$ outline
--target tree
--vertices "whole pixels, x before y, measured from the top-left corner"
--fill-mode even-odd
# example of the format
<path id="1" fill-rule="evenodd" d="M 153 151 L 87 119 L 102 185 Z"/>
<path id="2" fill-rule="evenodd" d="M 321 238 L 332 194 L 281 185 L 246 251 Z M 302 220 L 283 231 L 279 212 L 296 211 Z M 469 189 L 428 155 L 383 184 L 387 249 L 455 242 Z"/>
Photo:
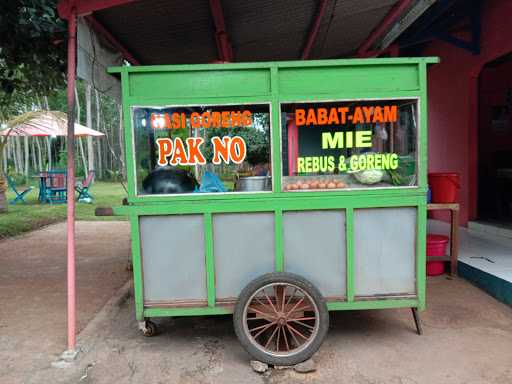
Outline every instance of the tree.
<path id="1" fill-rule="evenodd" d="M 34 98 L 38 95 L 46 95 L 64 85 L 65 79 L 66 62 L 65 25 L 56 13 L 56 0 L 9 0 L 0 3 L 0 121 L 5 121 L 12 115 L 17 113 L 15 100 L 21 97 L 30 97 Z"/>
<path id="2" fill-rule="evenodd" d="M 243 138 L 247 146 L 247 152 L 246 159 L 249 164 L 252 165 L 268 163 L 270 160 L 270 130 L 269 115 L 262 113 L 256 113 L 252 116 L 254 120 L 253 125 L 246 127 L 242 127 L 232 128 L 228 130 L 224 128 L 215 128 L 207 129 L 205 142 L 210 143 L 212 137 L 217 136 L 222 137 L 227 135 L 230 136 L 239 136 Z M 204 152 L 205 155 L 210 163 L 213 155 L 211 146 L 206 146 Z M 189 133 L 185 132 L 182 134 L 186 137 Z"/>
<path id="3" fill-rule="evenodd" d="M 86 126 L 92 129 L 92 104 L 91 99 L 92 87 L 90 84 L 86 84 Z M 89 170 L 95 171 L 95 165 L 94 167 L 95 162 L 94 155 L 93 140 L 92 136 L 87 136 L 87 154 L 88 170 L 85 170 L 85 174 Z"/>
<path id="4" fill-rule="evenodd" d="M 12 117 L 26 110 L 26 106 L 31 102 L 35 103 L 39 95 L 47 95 L 64 86 L 66 65 L 65 23 L 58 18 L 56 11 L 56 0 L 11 0 L 0 2 L 0 124 L 4 123 Z M 6 184 L 3 172 L 0 172 L 0 212 L 7 210 L 6 199 Z M 0 143 L 0 165 L 7 141 L 5 136 Z"/>
<path id="5" fill-rule="evenodd" d="M 0 172 L 0 213 L 7 211 L 7 200 L 6 196 L 7 184 L 6 180 L 2 172 Z M 0 163 L 1 165 L 6 154 L 8 135 L 0 137 Z M 9 133 L 10 135 L 10 130 Z"/>

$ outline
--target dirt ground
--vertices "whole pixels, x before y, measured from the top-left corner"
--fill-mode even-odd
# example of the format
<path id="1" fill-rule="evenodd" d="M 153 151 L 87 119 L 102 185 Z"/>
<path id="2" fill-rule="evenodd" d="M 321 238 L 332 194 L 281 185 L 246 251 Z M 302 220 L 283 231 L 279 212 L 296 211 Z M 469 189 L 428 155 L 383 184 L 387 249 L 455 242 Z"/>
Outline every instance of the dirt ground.
<path id="1" fill-rule="evenodd" d="M 314 358 L 317 364 L 317 372 L 302 375 L 291 370 L 272 370 L 266 375 L 255 374 L 248 365 L 249 356 L 242 350 L 233 332 L 230 316 L 199 318 L 162 319 L 158 321 L 160 334 L 152 338 L 144 338 L 137 329 L 134 317 L 133 298 L 129 298 L 91 329 L 86 329 L 87 335 L 80 341 L 86 352 L 70 368 L 43 370 L 39 376 L 33 376 L 31 382 L 80 383 L 173 383 L 187 384 L 226 383 L 300 383 L 413 384 L 490 383 L 503 384 L 512 383 L 512 309 L 497 302 L 479 289 L 460 279 L 450 280 L 443 276 L 428 280 L 428 310 L 422 313 L 424 336 L 416 335 L 410 311 L 406 309 L 370 311 L 337 312 L 331 314 L 331 327 L 325 342 Z"/>
<path id="2" fill-rule="evenodd" d="M 33 273 L 11 270 L 16 260 L 36 249 L 47 249 L 41 245 L 60 232 L 54 226 L 38 232 L 0 245 L 3 266 L 8 265 L 10 272 L 1 271 L 1 300 L 8 303 L 1 313 L 0 339 L 0 383 L 181 383 L 323 383 L 390 384 L 512 383 L 512 310 L 463 280 L 442 276 L 428 279 L 428 309 L 422 313 L 424 336 L 416 335 L 410 310 L 406 309 L 331 313 L 331 327 L 325 342 L 315 357 L 317 372 L 302 375 L 291 370 L 272 370 L 264 375 L 254 373 L 249 366 L 249 357 L 240 346 L 233 332 L 230 316 L 156 319 L 161 334 L 152 338 L 142 337 L 134 318 L 133 298 L 129 297 L 107 306 L 89 323 L 80 336 L 79 343 L 83 350 L 77 361 L 64 368 L 54 368 L 50 364 L 65 345 L 65 314 L 63 278 L 64 252 L 56 246 L 44 252 L 57 260 L 59 267 L 51 267 L 38 257 L 27 259 Z M 79 305 L 82 326 L 125 280 L 124 262 L 128 253 L 128 223 L 95 223 L 91 226 L 79 223 L 79 251 L 82 256 L 79 271 L 81 298 Z M 96 238 L 95 251 L 83 248 L 86 240 Z M 40 281 L 45 276 L 54 276 L 55 282 L 50 286 Z M 26 240 L 35 235 L 35 242 Z"/>
<path id="3" fill-rule="evenodd" d="M 4 384 L 29 382 L 30 377 L 37 377 L 42 370 L 49 368 L 49 363 L 62 353 L 66 347 L 66 223 L 60 223 L 14 238 L 0 241 L 0 383 Z M 78 327 L 80 331 L 95 315 L 118 289 L 130 278 L 131 274 L 126 268 L 130 248 L 129 237 L 129 222 L 77 222 L 77 256 Z"/>

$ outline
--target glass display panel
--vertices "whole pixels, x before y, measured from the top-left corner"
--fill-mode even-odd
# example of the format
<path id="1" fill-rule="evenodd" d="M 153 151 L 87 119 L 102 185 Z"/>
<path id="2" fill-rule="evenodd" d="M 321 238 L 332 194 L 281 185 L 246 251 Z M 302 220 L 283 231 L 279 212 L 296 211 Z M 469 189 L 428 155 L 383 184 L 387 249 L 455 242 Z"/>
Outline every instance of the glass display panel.
<path id="1" fill-rule="evenodd" d="M 257 192 L 272 190 L 270 158 L 271 154 L 270 137 L 270 106 L 266 104 L 244 105 L 171 106 L 165 107 L 132 107 L 132 113 L 134 132 L 134 149 L 137 195 L 206 193 Z"/>
<path id="2" fill-rule="evenodd" d="M 288 191 L 329 190 L 417 186 L 417 99 L 391 99 L 389 100 L 362 100 L 281 104 L 283 190 Z"/>

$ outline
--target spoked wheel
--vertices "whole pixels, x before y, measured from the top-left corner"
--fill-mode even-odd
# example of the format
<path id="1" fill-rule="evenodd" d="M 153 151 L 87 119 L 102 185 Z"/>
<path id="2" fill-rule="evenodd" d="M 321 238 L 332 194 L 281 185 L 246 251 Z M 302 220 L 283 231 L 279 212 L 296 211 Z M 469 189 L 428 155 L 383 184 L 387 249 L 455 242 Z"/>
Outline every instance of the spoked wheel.
<path id="1" fill-rule="evenodd" d="M 235 309 L 234 318 L 234 325 L 236 333 L 242 345 L 256 360 L 275 365 L 294 365 L 310 358 L 320 346 L 328 330 L 329 318 L 326 305 L 319 291 L 309 282 L 300 276 L 288 273 L 269 273 L 258 278 L 245 287 L 240 296 Z"/>

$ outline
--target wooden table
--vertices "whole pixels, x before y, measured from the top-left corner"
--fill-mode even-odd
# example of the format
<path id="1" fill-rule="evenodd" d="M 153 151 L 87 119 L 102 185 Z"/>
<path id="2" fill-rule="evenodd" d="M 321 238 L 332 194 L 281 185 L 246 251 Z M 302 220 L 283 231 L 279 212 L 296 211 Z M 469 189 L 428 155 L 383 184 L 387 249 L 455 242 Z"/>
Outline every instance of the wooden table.
<path id="1" fill-rule="evenodd" d="M 430 257 L 427 258 L 428 261 L 450 261 L 450 275 L 454 276 L 457 272 L 457 265 L 459 249 L 459 208 L 460 208 L 458 203 L 432 203 L 427 205 L 427 211 L 444 210 L 449 210 L 451 214 L 450 244 L 450 253 L 448 256 Z"/>

